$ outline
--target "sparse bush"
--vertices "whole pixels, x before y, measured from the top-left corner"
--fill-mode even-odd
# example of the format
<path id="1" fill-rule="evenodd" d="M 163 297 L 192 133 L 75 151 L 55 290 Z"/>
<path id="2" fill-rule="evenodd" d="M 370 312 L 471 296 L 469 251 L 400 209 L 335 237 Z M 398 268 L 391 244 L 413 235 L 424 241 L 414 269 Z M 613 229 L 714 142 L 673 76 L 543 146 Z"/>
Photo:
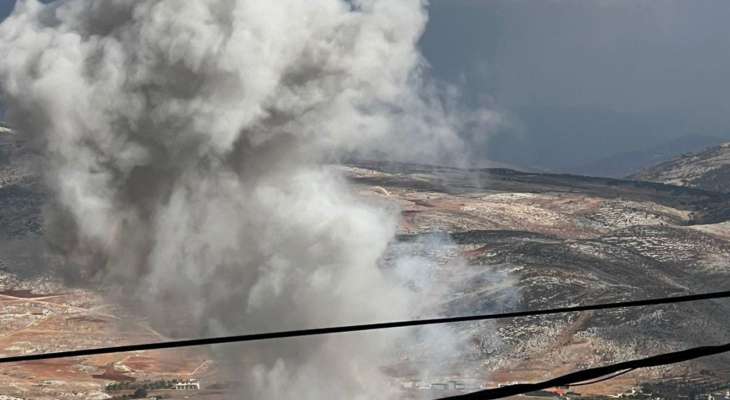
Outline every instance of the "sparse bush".
<path id="1" fill-rule="evenodd" d="M 163 389 L 171 389 L 178 380 L 176 379 L 170 380 L 164 380 L 137 382 L 127 381 L 110 383 L 105 386 L 105 391 L 110 392 L 126 390 L 134 390 L 143 389 L 147 391 Z"/>

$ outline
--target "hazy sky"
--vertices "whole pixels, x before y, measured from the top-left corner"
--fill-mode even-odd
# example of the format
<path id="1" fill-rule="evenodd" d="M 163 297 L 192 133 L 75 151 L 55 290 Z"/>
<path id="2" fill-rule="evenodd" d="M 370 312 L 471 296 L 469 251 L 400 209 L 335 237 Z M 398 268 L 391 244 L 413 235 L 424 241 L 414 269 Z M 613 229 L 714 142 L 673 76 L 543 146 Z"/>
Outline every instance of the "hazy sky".
<path id="1" fill-rule="evenodd" d="M 507 106 L 545 104 L 556 106 L 586 106 L 607 107 L 620 111 L 684 110 L 711 114 L 729 109 L 724 101 L 730 82 L 725 76 L 730 69 L 730 2 L 723 0 L 559 0 L 514 0 L 496 1 L 434 0 L 431 16 L 431 25 L 423 44 L 429 58 L 437 70 L 449 75 L 465 73 L 477 83 L 490 83 L 494 95 Z"/>
<path id="2" fill-rule="evenodd" d="M 551 167 L 565 167 L 612 153 L 660 144 L 682 135 L 709 135 L 730 137 L 730 77 L 730 2 L 722 0 L 470 0 L 433 0 L 430 24 L 421 44 L 435 74 L 452 82 L 462 82 L 474 101 L 489 101 L 508 111 L 515 118 L 514 128 L 493 142 L 491 157 Z"/>
<path id="3" fill-rule="evenodd" d="M 709 135 L 730 138 L 730 77 L 730 0 L 432 0 L 429 26 L 420 44 L 437 77 L 463 85 L 467 98 L 474 103 L 497 107 L 510 117 L 511 126 L 491 141 L 488 156 L 521 164 L 550 168 L 567 168 L 614 153 L 658 145 L 684 135 Z M 14 0 L 0 0 L 0 19 L 9 9 Z"/>

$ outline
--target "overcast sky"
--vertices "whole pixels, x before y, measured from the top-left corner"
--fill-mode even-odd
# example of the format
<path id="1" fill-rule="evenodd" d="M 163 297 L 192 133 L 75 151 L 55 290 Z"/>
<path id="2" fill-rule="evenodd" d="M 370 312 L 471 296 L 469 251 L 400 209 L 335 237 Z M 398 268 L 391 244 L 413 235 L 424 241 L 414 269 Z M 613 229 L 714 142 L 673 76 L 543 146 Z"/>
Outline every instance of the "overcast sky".
<path id="1" fill-rule="evenodd" d="M 730 137 L 730 22 L 730 1 L 719 0 L 433 0 L 430 24 L 421 44 L 435 74 L 452 82 L 463 82 L 472 99 L 492 102 L 513 114 L 517 122 L 512 130 L 494 142 L 490 150 L 492 157 L 555 168 L 568 166 L 612 153 L 657 145 L 683 135 L 708 135 Z"/>
<path id="2" fill-rule="evenodd" d="M 730 2 L 723 0 L 560 0 L 516 0 L 496 1 L 434 0 L 430 30 L 424 40 L 424 47 L 433 65 L 448 74 L 466 73 L 479 82 L 493 81 L 493 94 L 506 105 L 550 104 L 554 106 L 586 106 L 607 107 L 620 111 L 688 110 L 711 113 L 728 110 L 724 101 L 730 81 L 726 78 L 730 65 Z"/>
<path id="3" fill-rule="evenodd" d="M 566 168 L 614 153 L 658 145 L 684 135 L 709 135 L 730 138 L 730 77 L 730 0 L 431 0 L 430 23 L 421 44 L 435 76 L 464 86 L 467 98 L 474 103 L 497 107 L 510 116 L 511 126 L 491 140 L 489 157 L 545 168 Z M 13 0 L 0 0 L 0 19 L 12 8 Z"/>
<path id="4" fill-rule="evenodd" d="M 15 1 L 13 0 L 0 0 L 0 19 L 4 19 L 9 13 L 11 11 Z"/>

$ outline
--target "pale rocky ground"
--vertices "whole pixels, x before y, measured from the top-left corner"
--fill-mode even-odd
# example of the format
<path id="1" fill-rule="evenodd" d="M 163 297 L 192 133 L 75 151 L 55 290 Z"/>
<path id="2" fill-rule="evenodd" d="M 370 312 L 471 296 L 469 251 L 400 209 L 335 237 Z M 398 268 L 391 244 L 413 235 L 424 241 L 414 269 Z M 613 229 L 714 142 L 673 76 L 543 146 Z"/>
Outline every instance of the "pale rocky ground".
<path id="1" fill-rule="evenodd" d="M 517 172 L 503 169 L 463 170 L 408 164 L 361 162 L 338 167 L 353 184 L 353 190 L 365 200 L 401 214 L 399 233 L 381 263 L 385 272 L 397 274 L 408 268 L 406 284 L 426 302 L 436 302 L 430 313 L 446 315 L 484 313 L 592 303 L 720 290 L 730 286 L 730 229 L 728 213 L 729 195 L 681 187 L 610 179 Z M 431 385 L 455 380 L 474 390 L 486 385 L 546 378 L 577 369 L 697 345 L 730 342 L 727 320 L 730 302 L 717 301 L 631 310 L 623 310 L 457 325 L 441 331 L 443 347 L 430 340 L 403 344 L 398 363 L 384 367 L 405 390 L 404 396 L 436 397 L 443 392 L 429 390 Z M 54 262 L 43 255 L 43 209 L 47 199 L 27 160 L 33 157 L 10 135 L 0 136 L 0 299 L 4 311 L 0 319 L 0 356 L 165 339 L 137 315 L 110 302 L 103 289 L 66 286 L 43 267 Z M 186 352 L 154 352 L 21 364 L 0 368 L 0 395 L 23 399 L 104 398 L 103 384 L 130 376 L 141 380 L 191 376 L 215 379 L 223 370 L 203 349 Z M 613 394 L 628 390 L 639 382 L 671 376 L 699 376 L 711 381 L 727 378 L 704 376 L 698 371 L 726 363 L 727 359 L 716 360 L 630 374 L 605 384 L 581 388 L 581 392 Z"/>
<path id="2" fill-rule="evenodd" d="M 554 175 L 507 173 L 500 171 L 465 171 L 398 164 L 360 163 L 345 168 L 363 195 L 398 204 L 402 212 L 401 240 L 419 242 L 434 232 L 450 233 L 439 242 L 443 250 L 464 261 L 441 262 L 443 270 L 450 268 L 453 274 L 441 273 L 456 288 L 444 307 L 445 315 L 564 306 L 720 290 L 730 287 L 730 226 L 725 222 L 699 224 L 703 219 L 722 220 L 707 209 L 707 195 L 721 205 L 723 196 L 659 185 L 647 186 L 633 182 Z M 577 369 L 710 343 L 726 343 L 730 337 L 725 315 L 729 309 L 727 300 L 671 306 L 502 321 L 490 327 L 459 325 L 457 337 L 471 338 L 479 368 L 472 362 L 462 364 L 461 371 L 470 369 L 493 383 L 541 379 Z M 708 365 L 690 363 L 677 367 L 641 371 L 600 385 L 580 388 L 583 393 L 615 394 L 652 379 L 695 374 Z M 452 374 L 430 380 L 456 379 Z"/>

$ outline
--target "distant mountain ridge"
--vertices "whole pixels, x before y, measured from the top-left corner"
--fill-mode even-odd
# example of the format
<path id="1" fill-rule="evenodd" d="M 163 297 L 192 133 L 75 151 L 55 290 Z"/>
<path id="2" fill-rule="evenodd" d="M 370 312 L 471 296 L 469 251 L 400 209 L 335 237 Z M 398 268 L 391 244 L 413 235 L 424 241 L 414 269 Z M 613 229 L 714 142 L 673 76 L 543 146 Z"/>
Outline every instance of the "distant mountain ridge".
<path id="1" fill-rule="evenodd" d="M 488 135 L 486 149 L 481 150 L 485 158 L 539 170 L 571 173 L 592 176 L 622 177 L 641 169 L 686 152 L 697 151 L 730 139 L 730 132 L 725 127 L 709 123 L 692 123 L 684 113 L 659 111 L 653 112 L 618 111 L 600 107 L 584 106 L 560 106 L 528 105 L 511 107 L 505 113 L 506 125 Z M 629 169 L 606 174 L 601 168 L 589 168 L 594 162 L 628 152 L 648 150 L 652 151 L 677 141 L 677 148 L 670 148 L 666 159 L 651 159 L 642 164 L 635 164 Z M 684 146 L 682 142 L 691 143 L 698 139 L 699 145 Z M 701 136 L 721 138 L 703 142 Z M 604 165 L 609 166 L 621 165 L 622 161 Z"/>
<path id="2" fill-rule="evenodd" d="M 694 188 L 723 193 L 730 193 L 730 141 L 699 152 L 683 155 L 640 171 L 628 176 L 630 179 L 663 183 Z"/>
<path id="3" fill-rule="evenodd" d="M 718 137 L 701 135 L 687 135 L 657 146 L 638 150 L 618 153 L 571 168 L 568 172 L 589 176 L 600 176 L 618 178 L 625 177 L 640 170 L 651 167 L 687 153 L 701 151 L 709 147 L 721 144 L 724 140 Z"/>

